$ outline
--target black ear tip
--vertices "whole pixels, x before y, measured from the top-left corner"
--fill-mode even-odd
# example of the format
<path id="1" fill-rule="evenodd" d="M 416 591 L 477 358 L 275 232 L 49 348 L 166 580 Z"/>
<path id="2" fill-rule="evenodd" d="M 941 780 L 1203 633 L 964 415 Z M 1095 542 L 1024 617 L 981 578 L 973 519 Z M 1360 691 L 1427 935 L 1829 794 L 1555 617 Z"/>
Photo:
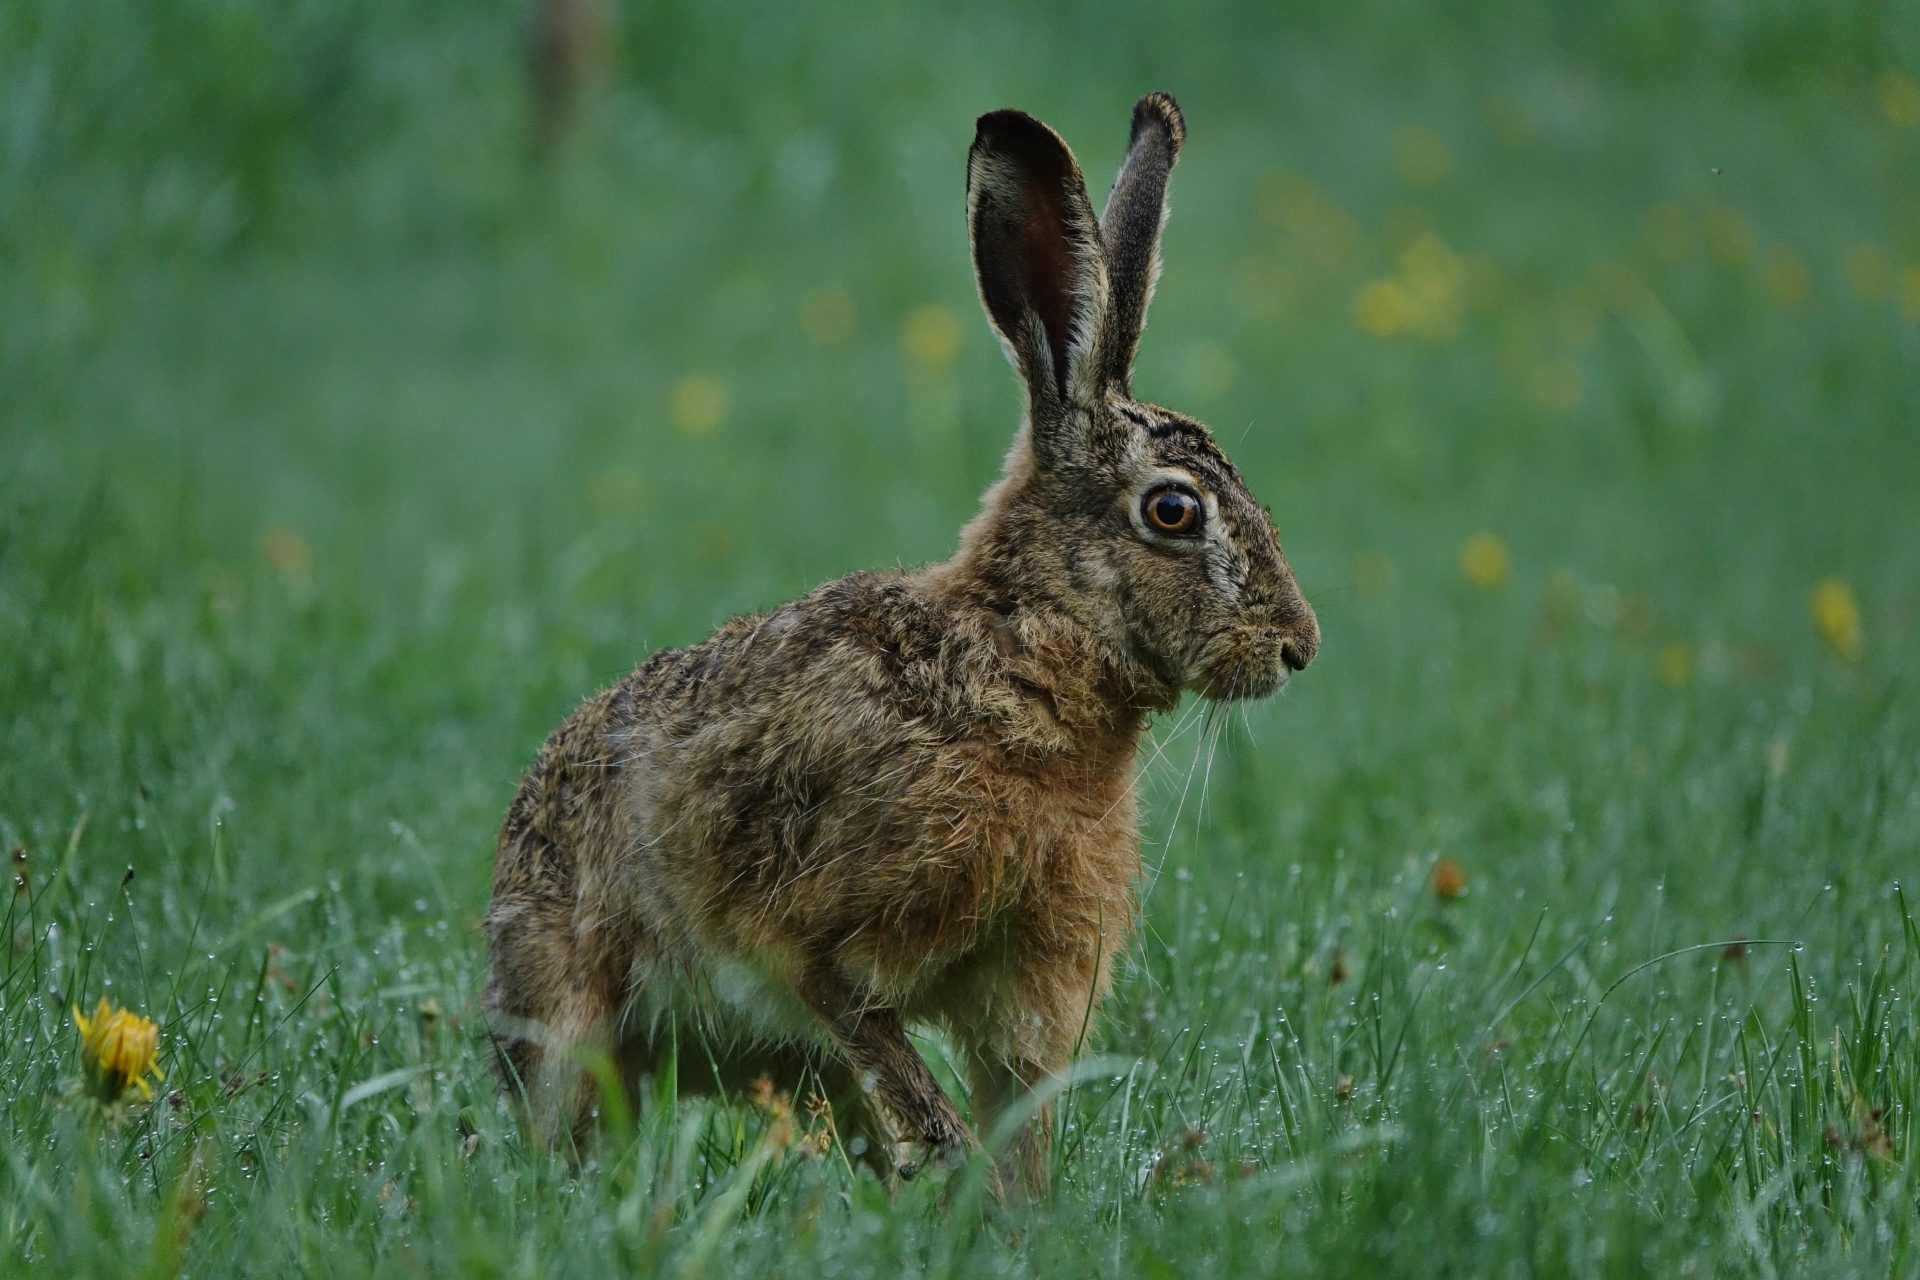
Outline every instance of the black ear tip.
<path id="1" fill-rule="evenodd" d="M 1003 108 L 981 115 L 976 122 L 976 142 L 998 143 L 1012 140 L 1054 136 L 1046 125 L 1027 113 L 1016 109 Z"/>
<path id="2" fill-rule="evenodd" d="M 1130 138 L 1136 141 L 1144 129 L 1158 126 L 1166 132 L 1173 150 L 1177 152 L 1185 140 L 1186 128 L 1183 114 L 1172 95 L 1163 91 L 1154 91 L 1140 98 L 1134 107 Z"/>
<path id="3" fill-rule="evenodd" d="M 1047 172 L 1059 176 L 1078 177 L 1078 169 L 1063 139 L 1046 124 L 1024 112 L 1012 109 L 1001 109 L 980 116 L 976 123 L 976 136 L 970 152 L 970 174 L 973 160 L 990 157 L 1026 172 Z"/>

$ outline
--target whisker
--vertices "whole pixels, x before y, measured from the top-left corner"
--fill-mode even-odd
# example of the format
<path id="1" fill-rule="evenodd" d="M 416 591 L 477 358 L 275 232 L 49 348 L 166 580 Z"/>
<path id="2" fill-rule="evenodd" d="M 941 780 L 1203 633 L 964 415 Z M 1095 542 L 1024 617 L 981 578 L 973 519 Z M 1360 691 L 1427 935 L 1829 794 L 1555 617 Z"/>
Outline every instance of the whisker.
<path id="1" fill-rule="evenodd" d="M 1204 727 L 1202 733 L 1202 744 L 1197 742 L 1172 819 L 1168 825 L 1166 838 L 1161 845 L 1157 864 L 1151 865 L 1152 873 L 1141 893 L 1142 907 L 1160 879 L 1183 813 L 1185 804 L 1200 758 L 1204 737 Z M 1196 703 L 1196 715 L 1186 718 L 1193 721 L 1203 710 L 1207 718 L 1211 717 L 1212 703 Z"/>

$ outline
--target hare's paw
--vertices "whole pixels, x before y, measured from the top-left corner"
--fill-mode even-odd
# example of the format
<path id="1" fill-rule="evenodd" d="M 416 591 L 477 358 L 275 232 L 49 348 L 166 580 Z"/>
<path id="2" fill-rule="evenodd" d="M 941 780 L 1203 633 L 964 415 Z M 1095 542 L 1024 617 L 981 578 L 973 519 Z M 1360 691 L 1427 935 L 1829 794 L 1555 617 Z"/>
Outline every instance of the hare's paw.
<path id="1" fill-rule="evenodd" d="M 919 1138 L 900 1139 L 893 1144 L 895 1168 L 902 1181 L 909 1181 L 927 1173 L 944 1174 L 960 1167 L 979 1146 L 970 1131 L 948 1129 L 942 1125 L 939 1131 Z"/>

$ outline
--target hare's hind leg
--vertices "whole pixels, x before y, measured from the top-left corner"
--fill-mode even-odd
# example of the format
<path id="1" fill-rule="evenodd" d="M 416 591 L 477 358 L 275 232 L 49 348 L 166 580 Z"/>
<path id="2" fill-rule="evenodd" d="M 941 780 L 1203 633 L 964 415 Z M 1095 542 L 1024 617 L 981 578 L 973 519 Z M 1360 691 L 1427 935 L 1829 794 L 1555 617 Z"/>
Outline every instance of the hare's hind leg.
<path id="1" fill-rule="evenodd" d="M 990 1140 L 1002 1118 L 1015 1106 L 1029 1106 L 1028 1093 L 1064 1071 L 1068 1064 L 1067 1054 L 1054 1054 L 1041 1058 L 1009 1051 L 996 1044 L 967 1044 L 969 1097 L 974 1117 L 983 1141 Z M 1004 1189 L 1020 1188 L 1030 1195 L 1042 1195 L 1050 1185 L 1053 1130 L 1053 1102 L 1049 1100 L 1038 1103 L 1013 1135 L 1008 1149 L 998 1159 L 998 1179 Z"/>
<path id="2" fill-rule="evenodd" d="M 999 1160 L 1001 1181 L 1009 1187 L 1018 1185 L 1031 1195 L 1043 1194 L 1051 1184 L 1054 1105 L 1050 1096 L 1031 1098 L 1069 1070 L 1079 1038 L 1092 1023 L 1099 1003 L 1095 993 L 1105 984 L 1098 954 L 1034 963 L 1016 978 L 1009 1003 L 984 1025 L 965 1029 L 961 1036 L 968 1065 L 970 1104 L 982 1138 L 990 1137 L 1002 1118 L 1017 1107 L 1026 1113 Z"/>

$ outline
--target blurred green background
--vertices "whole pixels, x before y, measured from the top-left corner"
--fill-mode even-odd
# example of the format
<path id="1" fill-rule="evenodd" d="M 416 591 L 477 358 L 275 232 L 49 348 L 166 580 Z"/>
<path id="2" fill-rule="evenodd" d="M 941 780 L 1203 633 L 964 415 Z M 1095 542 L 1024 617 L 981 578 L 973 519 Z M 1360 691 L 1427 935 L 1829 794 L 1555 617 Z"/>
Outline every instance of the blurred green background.
<path id="1" fill-rule="evenodd" d="M 1920 784 L 1910 675 L 1920 580 L 1920 11 L 1890 3 L 1299 5 L 594 5 L 257 0 L 16 0 L 0 22 L 0 839 L 21 850 L 0 1053 L 15 1138 L 80 1144 L 45 1101 L 74 1070 L 64 1005 L 105 992 L 161 1017 L 180 1103 L 140 1131 L 244 1148 L 304 1092 L 432 1060 L 447 1093 L 386 1097 L 387 1124 L 315 1149 L 310 1167 L 398 1160 L 415 1122 L 491 1099 L 473 1022 L 491 838 L 521 767 L 574 702 L 646 656 L 847 571 L 944 557 L 1017 425 L 1018 393 L 974 298 L 962 209 L 965 152 L 981 110 L 1019 105 L 1066 135 L 1101 202 L 1141 91 L 1173 91 L 1190 121 L 1137 392 L 1207 420 L 1275 516 L 1326 639 L 1315 667 L 1208 753 L 1177 736 L 1150 771 L 1148 928 L 1116 1002 L 1110 1047 L 1147 1057 L 1276 1003 L 1329 1029 L 1301 1052 L 1321 1085 L 1350 1072 L 1381 1123 L 1418 1106 L 1356 1063 L 1390 1064 L 1399 1046 L 1358 1035 L 1364 1002 L 1326 977 L 1368 955 L 1438 1080 L 1478 1059 L 1481 1021 L 1538 976 L 1542 1063 L 1560 1023 L 1624 967 L 1678 946 L 1741 935 L 1807 942 L 1830 991 L 1913 935 L 1888 886 L 1920 864 Z M 50 1170 L 13 1143 L 9 1237 L 31 1255 L 105 1267 L 165 1236 L 161 1177 L 144 1200 L 104 1158 L 90 1209 L 60 1227 Z M 311 1173 L 292 1191 L 229 1190 L 230 1205 L 289 1205 L 305 1229 L 265 1240 L 230 1222 L 209 1257 L 375 1258 L 390 1229 L 351 1177 Z M 263 1022 L 220 1026 L 206 996 L 252 988 L 268 942 L 293 991 L 324 983 L 332 1010 L 276 1068 L 276 1104 L 222 1091 Z M 1443 1257 L 1446 1222 L 1357 1231 L 1351 1197 L 1285 1184 L 1291 1238 Z M 1592 1193 L 1669 1265 L 1694 1236 L 1655 1229 L 1705 1176 L 1608 1181 Z M 1729 1042 L 1658 1046 L 1665 988 L 1602 1050 L 1718 1073 Z M 1086 1140 L 1088 1171 L 1146 1160 L 1139 1114 Z M 1487 1141 L 1436 1118 L 1426 1171 L 1441 1182 Z M 460 1200 L 422 1233 L 504 1266 Z M 1804 976 L 1769 957 L 1753 1005 L 1798 1018 Z M 1765 1239 L 1853 1256 L 1774 1196 Z M 1245 1144 L 1261 1162 L 1342 1140 L 1334 1120 Z M 1454 974 L 1515 973 L 1517 987 L 1410 997 L 1451 956 Z M 1777 1167 L 1819 1162 L 1824 1103 L 1807 1086 L 1805 1150 L 1779 1125 Z M 1166 1081 L 1156 1135 L 1229 1106 Z M 539 1215 L 501 1239 L 573 1230 L 586 1272 L 623 1246 Z M 1467 870 L 1468 893 L 1438 911 L 1426 877 L 1442 856 Z M 1874 1042 L 1895 1060 L 1914 1043 L 1909 994 Z M 438 1041 L 417 1025 L 424 998 L 466 1028 Z M 1603 959 L 1535 971 L 1584 935 Z M 1078 1185 L 1090 1222 L 1130 1216 Z M 1911 992 L 1912 952 L 1881 986 Z"/>

